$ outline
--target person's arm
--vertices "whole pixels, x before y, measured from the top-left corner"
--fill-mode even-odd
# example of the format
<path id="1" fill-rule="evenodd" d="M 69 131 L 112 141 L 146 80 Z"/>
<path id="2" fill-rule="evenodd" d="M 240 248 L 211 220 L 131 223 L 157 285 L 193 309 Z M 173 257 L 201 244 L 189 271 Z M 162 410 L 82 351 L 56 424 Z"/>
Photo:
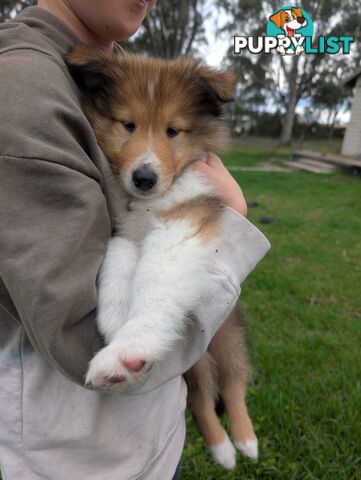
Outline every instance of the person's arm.
<path id="1" fill-rule="evenodd" d="M 0 134 L 0 274 L 18 312 L 18 319 L 22 324 L 34 348 L 54 367 L 73 381 L 83 385 L 89 361 L 104 343 L 96 328 L 95 309 L 97 302 L 96 278 L 105 253 L 111 230 L 109 214 L 102 186 L 102 175 L 87 154 L 92 146 L 83 115 L 76 95 L 72 92 L 65 68 L 47 55 L 29 50 L 22 50 L 0 55 L 1 82 L 0 87 L 0 102 L 2 113 Z"/>

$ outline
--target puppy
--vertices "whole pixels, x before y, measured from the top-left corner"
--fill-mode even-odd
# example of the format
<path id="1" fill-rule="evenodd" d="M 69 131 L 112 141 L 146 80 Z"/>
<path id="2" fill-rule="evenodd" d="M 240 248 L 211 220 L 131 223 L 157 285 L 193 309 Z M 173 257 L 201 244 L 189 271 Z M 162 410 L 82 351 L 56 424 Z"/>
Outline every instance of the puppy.
<path id="1" fill-rule="evenodd" d="M 296 32 L 307 25 L 307 21 L 304 17 L 302 13 L 302 8 L 296 7 L 289 10 L 280 10 L 279 12 L 272 14 L 269 18 L 279 29 L 283 30 L 286 37 L 294 37 Z M 295 52 L 292 51 L 286 53 L 295 53 L 297 56 L 304 50 L 302 46 L 297 46 Z M 285 47 L 279 47 L 279 51 L 282 55 L 286 55 Z"/>
<path id="2" fill-rule="evenodd" d="M 222 117 L 223 106 L 234 98 L 235 79 L 232 73 L 216 71 L 190 58 L 182 58 L 168 61 L 78 46 L 67 58 L 69 68 L 80 89 L 83 109 L 93 128 L 99 144 L 115 169 L 117 208 L 119 214 L 118 233 L 111 239 L 99 277 L 99 290 L 97 322 L 107 344 L 91 361 L 86 378 L 88 384 L 110 389 L 130 384 L 140 379 L 153 363 L 162 359 L 182 336 L 187 319 L 205 288 L 219 230 L 223 207 L 212 187 L 203 182 L 201 175 L 190 168 L 189 164 L 209 151 L 225 149 L 228 139 L 228 132 Z M 186 375 L 189 386 L 189 405 L 215 459 L 228 469 L 235 466 L 235 450 L 215 413 L 215 400 L 220 393 L 230 417 L 231 431 L 236 445 L 246 456 L 257 458 L 257 442 L 245 403 L 246 382 L 250 373 L 242 323 L 235 309 L 212 341 L 208 352 Z"/>

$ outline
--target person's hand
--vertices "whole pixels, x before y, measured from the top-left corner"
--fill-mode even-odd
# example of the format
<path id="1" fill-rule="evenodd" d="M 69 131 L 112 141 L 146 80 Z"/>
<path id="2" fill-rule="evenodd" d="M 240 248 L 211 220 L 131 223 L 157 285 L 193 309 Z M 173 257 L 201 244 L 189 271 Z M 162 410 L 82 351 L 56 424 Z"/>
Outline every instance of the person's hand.
<path id="1" fill-rule="evenodd" d="M 220 158 L 209 151 L 207 161 L 198 160 L 192 163 L 192 169 L 203 174 L 207 182 L 213 186 L 221 200 L 227 205 L 235 210 L 243 216 L 247 216 L 247 205 L 241 188 L 223 164 Z"/>

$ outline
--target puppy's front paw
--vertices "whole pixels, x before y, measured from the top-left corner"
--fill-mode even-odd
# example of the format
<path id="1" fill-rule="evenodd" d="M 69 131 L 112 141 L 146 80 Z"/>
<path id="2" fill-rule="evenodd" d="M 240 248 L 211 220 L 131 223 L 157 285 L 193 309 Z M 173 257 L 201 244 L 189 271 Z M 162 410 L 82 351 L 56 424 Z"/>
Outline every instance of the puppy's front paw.
<path id="1" fill-rule="evenodd" d="M 125 349 L 115 343 L 109 345 L 98 352 L 90 363 L 86 378 L 86 384 L 105 389 L 118 391 L 124 389 L 129 385 L 141 381 L 145 373 L 151 368 L 152 363 L 144 359 L 140 353 L 126 351 Z"/>

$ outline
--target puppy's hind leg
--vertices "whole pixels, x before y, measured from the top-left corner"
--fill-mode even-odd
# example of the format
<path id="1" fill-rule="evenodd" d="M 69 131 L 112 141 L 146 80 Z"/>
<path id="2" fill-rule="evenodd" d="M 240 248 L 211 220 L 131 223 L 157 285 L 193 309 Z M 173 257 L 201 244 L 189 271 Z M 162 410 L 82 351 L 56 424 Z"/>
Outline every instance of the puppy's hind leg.
<path id="1" fill-rule="evenodd" d="M 250 367 L 245 340 L 245 334 L 240 312 L 235 308 L 215 336 L 210 344 L 209 351 L 217 363 L 219 379 L 219 391 L 224 403 L 229 418 L 232 437 L 237 448 L 246 456 L 252 459 L 258 459 L 258 443 L 251 420 L 248 414 L 245 398 L 248 378 L 250 374 Z"/>
<path id="2" fill-rule="evenodd" d="M 188 404 L 199 429 L 205 440 L 215 461 L 225 468 L 230 470 L 234 468 L 236 463 L 236 451 L 226 432 L 225 432 L 215 411 L 215 400 L 217 396 L 216 387 L 215 367 L 214 362 L 210 355 L 207 353 L 184 375 L 188 385 Z"/>
<path id="3" fill-rule="evenodd" d="M 232 383 L 230 382 L 223 386 L 222 393 L 226 408 L 229 417 L 232 437 L 236 446 L 246 457 L 257 460 L 258 456 L 258 441 L 253 429 L 253 426 L 247 410 L 245 399 L 246 386 L 242 381 Z"/>

